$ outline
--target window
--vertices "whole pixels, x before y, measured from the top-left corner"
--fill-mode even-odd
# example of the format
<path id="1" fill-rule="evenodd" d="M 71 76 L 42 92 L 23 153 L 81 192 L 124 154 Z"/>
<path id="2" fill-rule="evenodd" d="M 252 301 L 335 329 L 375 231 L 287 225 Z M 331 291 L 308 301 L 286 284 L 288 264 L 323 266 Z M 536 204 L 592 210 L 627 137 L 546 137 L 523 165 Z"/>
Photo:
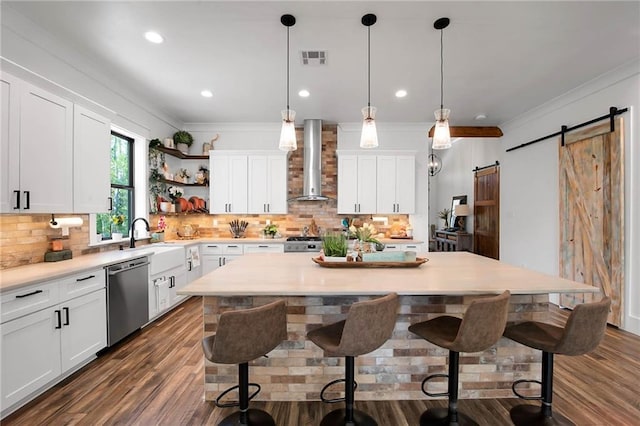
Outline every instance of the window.
<path id="1" fill-rule="evenodd" d="M 110 239 L 113 233 L 120 233 L 124 236 L 128 236 L 130 224 L 134 216 L 134 202 L 135 198 L 134 187 L 134 139 L 112 131 L 111 134 L 111 196 L 112 204 L 110 213 L 102 213 L 96 215 L 96 232 L 102 234 L 102 239 Z"/>

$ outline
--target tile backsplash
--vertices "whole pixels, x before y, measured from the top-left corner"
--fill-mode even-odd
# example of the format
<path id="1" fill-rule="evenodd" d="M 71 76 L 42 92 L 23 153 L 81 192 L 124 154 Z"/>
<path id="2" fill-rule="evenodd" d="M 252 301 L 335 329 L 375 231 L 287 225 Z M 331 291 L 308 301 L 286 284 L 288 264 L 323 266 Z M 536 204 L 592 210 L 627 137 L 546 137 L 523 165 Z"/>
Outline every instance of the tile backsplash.
<path id="1" fill-rule="evenodd" d="M 337 214 L 337 159 L 335 154 L 337 146 L 337 126 L 324 124 L 322 134 L 322 192 L 331 200 L 323 201 L 293 201 L 289 203 L 289 213 L 285 215 L 232 215 L 178 214 L 166 216 L 167 228 L 164 239 L 170 240 L 179 238 L 177 232 L 181 225 L 189 224 L 198 225 L 200 236 L 212 238 L 221 237 L 226 238 L 231 237 L 228 224 L 232 219 L 242 219 L 249 222 L 245 237 L 260 237 L 262 229 L 268 220 L 277 225 L 281 236 L 301 235 L 303 227 L 311 225 L 312 220 L 323 231 L 338 231 L 342 229 L 341 220 L 346 216 Z M 51 216 L 47 214 L 26 215 L 20 214 L 2 214 L 0 218 L 0 269 L 4 269 L 29 264 L 43 262 L 45 253 L 50 249 L 52 239 L 60 238 L 61 231 L 47 226 Z M 65 249 L 71 249 L 74 258 L 86 254 L 118 249 L 118 244 L 96 247 L 89 247 L 89 214 L 75 215 L 83 217 L 84 223 L 81 227 L 70 228 L 70 235 L 61 240 Z M 303 176 L 303 145 L 299 142 L 299 148 L 289 156 L 288 183 L 289 199 L 302 194 Z M 388 215 L 388 226 L 375 225 L 379 232 L 387 232 L 393 223 L 407 224 L 408 215 Z M 359 222 L 366 222 L 372 220 L 370 215 L 353 216 Z M 149 216 L 151 226 L 156 228 L 160 215 Z M 299 141 L 303 141 L 303 130 L 298 128 L 297 135 Z M 213 226 L 216 219 L 218 226 Z"/>

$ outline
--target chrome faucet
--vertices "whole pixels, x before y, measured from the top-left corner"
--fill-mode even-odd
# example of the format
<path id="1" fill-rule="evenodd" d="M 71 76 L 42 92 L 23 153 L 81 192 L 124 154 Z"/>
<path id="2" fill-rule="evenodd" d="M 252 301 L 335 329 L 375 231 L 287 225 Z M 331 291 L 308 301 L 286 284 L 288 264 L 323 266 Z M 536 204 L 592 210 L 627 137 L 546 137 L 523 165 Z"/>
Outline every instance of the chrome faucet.
<path id="1" fill-rule="evenodd" d="M 150 227 L 148 221 L 144 218 L 141 217 L 134 219 L 131 224 L 130 233 L 130 243 L 129 248 L 135 248 L 135 243 L 134 230 L 135 224 L 138 220 L 142 220 L 145 223 L 147 232 L 148 231 L 150 231 Z"/>

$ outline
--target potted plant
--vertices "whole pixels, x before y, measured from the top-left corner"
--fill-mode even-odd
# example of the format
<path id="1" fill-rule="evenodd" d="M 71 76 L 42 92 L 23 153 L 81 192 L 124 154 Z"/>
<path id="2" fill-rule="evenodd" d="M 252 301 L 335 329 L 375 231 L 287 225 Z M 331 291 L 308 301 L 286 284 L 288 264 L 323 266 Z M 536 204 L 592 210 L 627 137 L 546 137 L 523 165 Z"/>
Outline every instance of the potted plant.
<path id="1" fill-rule="evenodd" d="M 175 211 L 177 212 L 181 212 L 181 205 L 179 201 L 182 197 L 183 193 L 183 189 L 179 187 L 174 186 L 170 186 L 168 189 L 169 196 L 174 204 L 175 206 Z"/>
<path id="2" fill-rule="evenodd" d="M 449 215 L 451 212 L 451 210 L 447 208 L 445 208 L 437 213 L 439 218 L 444 220 L 445 224 L 444 227 L 447 228 L 449 227 L 449 223 L 448 221 Z"/>
<path id="3" fill-rule="evenodd" d="M 273 224 L 269 224 L 264 227 L 262 233 L 263 231 L 264 236 L 268 238 L 275 238 L 278 233 L 277 225 Z"/>
<path id="4" fill-rule="evenodd" d="M 177 149 L 186 154 L 189 152 L 189 148 L 193 143 L 193 139 L 192 135 L 188 132 L 183 130 L 181 130 L 173 134 L 173 140 L 176 145 Z"/>
<path id="5" fill-rule="evenodd" d="M 360 251 L 367 253 L 376 251 L 376 246 L 381 243 L 373 236 L 376 235 L 376 230 L 373 225 L 368 223 L 364 223 L 361 227 L 357 227 L 354 225 L 350 225 L 349 230 L 350 235 L 356 238 L 358 243 L 356 248 Z"/>
<path id="6" fill-rule="evenodd" d="M 122 214 L 116 214 L 111 216 L 111 220 L 113 225 L 112 238 L 115 242 L 121 240 L 123 236 L 122 227 L 126 221 L 126 217 Z"/>
<path id="7" fill-rule="evenodd" d="M 346 236 L 343 234 L 327 234 L 322 238 L 323 246 L 323 253 L 324 261 L 331 262 L 346 262 L 346 258 L 348 249 L 348 244 Z"/>
<path id="8" fill-rule="evenodd" d="M 161 146 L 162 146 L 162 142 L 159 139 L 155 138 L 149 141 L 149 149 L 155 149 Z"/>

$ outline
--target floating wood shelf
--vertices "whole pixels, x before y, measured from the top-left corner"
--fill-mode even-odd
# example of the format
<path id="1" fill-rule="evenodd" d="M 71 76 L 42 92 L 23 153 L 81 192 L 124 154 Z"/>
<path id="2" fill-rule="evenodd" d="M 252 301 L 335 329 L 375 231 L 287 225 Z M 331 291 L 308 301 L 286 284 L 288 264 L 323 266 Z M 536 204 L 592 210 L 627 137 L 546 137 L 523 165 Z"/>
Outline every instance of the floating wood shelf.
<path id="1" fill-rule="evenodd" d="M 451 137 L 499 137 L 503 136 L 503 133 L 499 127 L 491 126 L 449 126 L 450 134 Z M 428 136 L 433 137 L 435 126 L 433 126 L 429 131 Z"/>
<path id="2" fill-rule="evenodd" d="M 159 178 L 159 181 L 165 183 L 173 185 L 191 187 L 207 187 L 209 186 L 205 184 L 191 183 L 185 183 L 177 181 L 167 179 L 163 178 Z"/>
<path id="3" fill-rule="evenodd" d="M 153 148 L 157 150 L 173 156 L 182 159 L 209 159 L 209 155 L 191 155 L 183 153 L 183 152 L 176 149 L 168 148 L 161 146 L 160 146 Z"/>

